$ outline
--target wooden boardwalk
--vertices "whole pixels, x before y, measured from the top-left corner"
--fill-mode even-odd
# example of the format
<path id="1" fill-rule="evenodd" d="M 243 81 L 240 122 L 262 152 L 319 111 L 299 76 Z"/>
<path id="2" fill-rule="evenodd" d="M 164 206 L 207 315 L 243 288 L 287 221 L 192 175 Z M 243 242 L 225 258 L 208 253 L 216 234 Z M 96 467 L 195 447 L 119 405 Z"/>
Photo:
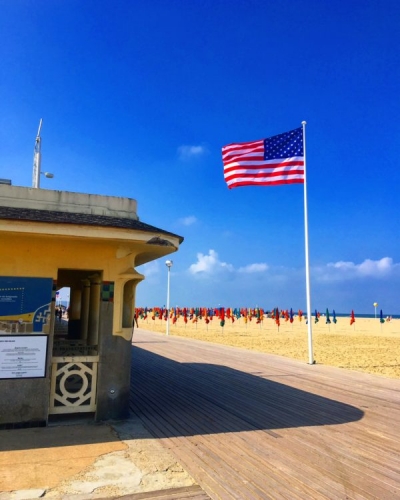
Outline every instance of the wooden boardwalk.
<path id="1" fill-rule="evenodd" d="M 400 381 L 341 369 L 304 363 L 285 358 L 176 337 L 158 334 L 137 329 L 134 335 L 132 354 L 131 408 L 153 435 L 158 437 L 212 499 L 380 499 L 400 499 Z"/>

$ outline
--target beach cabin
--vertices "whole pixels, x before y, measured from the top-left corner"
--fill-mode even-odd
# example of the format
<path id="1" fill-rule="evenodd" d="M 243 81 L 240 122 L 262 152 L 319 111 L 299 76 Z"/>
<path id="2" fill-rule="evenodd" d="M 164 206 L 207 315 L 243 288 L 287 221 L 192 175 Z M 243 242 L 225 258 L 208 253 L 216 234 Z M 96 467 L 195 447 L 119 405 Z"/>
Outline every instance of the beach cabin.
<path id="1" fill-rule="evenodd" d="M 129 410 L 129 399 L 132 333 L 136 287 L 145 277 L 135 269 L 140 265 L 176 252 L 183 241 L 182 237 L 140 221 L 137 214 L 137 202 L 133 199 L 30 188 L 0 184 L 0 428 L 47 425 L 49 419 L 65 418 L 66 414 L 84 414 L 96 420 L 127 418 Z M 69 290 L 68 312 L 56 317 L 56 298 L 61 288 Z"/>

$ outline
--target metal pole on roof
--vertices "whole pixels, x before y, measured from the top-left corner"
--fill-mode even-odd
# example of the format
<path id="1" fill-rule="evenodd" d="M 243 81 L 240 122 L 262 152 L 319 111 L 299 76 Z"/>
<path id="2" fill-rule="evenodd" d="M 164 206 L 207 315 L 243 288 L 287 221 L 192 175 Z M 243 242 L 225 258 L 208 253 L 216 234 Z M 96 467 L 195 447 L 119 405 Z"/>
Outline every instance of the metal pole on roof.
<path id="1" fill-rule="evenodd" d="M 51 173 L 47 172 L 41 172 L 41 136 L 40 136 L 42 125 L 43 120 L 41 118 L 40 121 L 38 131 L 35 142 L 34 151 L 33 165 L 32 182 L 32 188 L 40 188 L 40 174 L 44 174 L 48 178 L 52 178 L 55 176 Z"/>
<path id="2" fill-rule="evenodd" d="M 40 188 L 40 179 L 41 157 L 41 139 L 40 134 L 42 126 L 42 118 L 40 121 L 38 131 L 35 142 L 34 151 L 33 165 L 32 184 L 32 188 Z"/>

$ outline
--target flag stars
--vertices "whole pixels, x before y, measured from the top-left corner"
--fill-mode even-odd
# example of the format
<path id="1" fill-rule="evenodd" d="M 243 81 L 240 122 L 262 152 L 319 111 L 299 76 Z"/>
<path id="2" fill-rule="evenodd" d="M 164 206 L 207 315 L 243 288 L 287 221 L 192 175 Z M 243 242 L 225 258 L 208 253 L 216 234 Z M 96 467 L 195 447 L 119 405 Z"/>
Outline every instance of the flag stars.
<path id="1" fill-rule="evenodd" d="M 299 128 L 292 131 L 274 136 L 264 140 L 264 160 L 272 160 L 275 158 L 286 158 L 303 156 L 302 128 Z"/>

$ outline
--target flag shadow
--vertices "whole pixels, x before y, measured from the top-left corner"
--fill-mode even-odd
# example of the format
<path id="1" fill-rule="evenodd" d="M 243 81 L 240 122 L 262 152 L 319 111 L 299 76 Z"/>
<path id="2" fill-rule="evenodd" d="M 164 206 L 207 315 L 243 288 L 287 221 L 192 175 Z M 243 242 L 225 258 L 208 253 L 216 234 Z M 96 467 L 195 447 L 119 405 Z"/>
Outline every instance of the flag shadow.
<path id="1" fill-rule="evenodd" d="M 257 430 L 271 432 L 276 429 L 310 426 L 337 425 L 360 420 L 365 413 L 359 408 L 278 382 L 220 365 L 200 363 L 179 363 L 137 347 L 132 347 L 131 410 L 142 419 L 152 433 L 152 428 L 157 428 L 159 437 L 183 436 Z"/>

